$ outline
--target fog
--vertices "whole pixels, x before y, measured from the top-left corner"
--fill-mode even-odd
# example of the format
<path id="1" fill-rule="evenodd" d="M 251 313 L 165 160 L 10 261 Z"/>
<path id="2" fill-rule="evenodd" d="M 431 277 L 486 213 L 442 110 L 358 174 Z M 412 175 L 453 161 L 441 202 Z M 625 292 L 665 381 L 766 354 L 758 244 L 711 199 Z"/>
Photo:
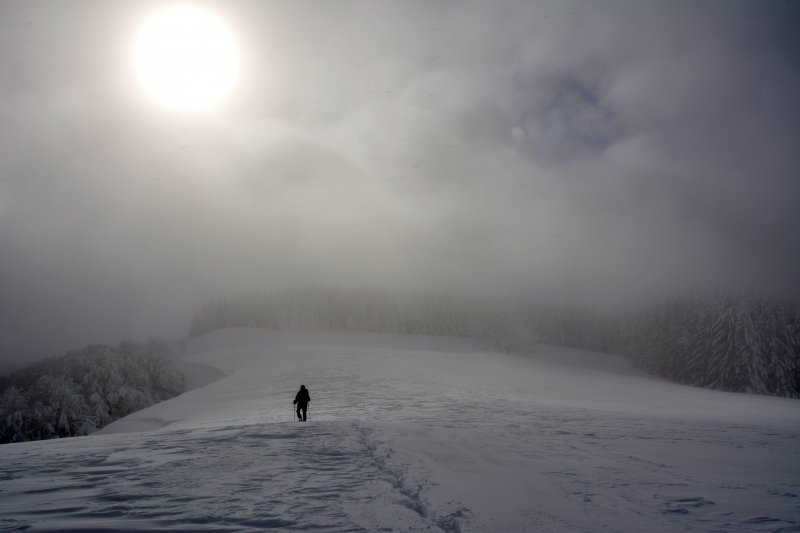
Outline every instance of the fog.
<path id="1" fill-rule="evenodd" d="M 207 300 L 239 292 L 314 284 L 513 295 L 598 305 L 627 305 L 688 291 L 726 287 L 800 297 L 800 141 L 799 6 L 782 1 L 551 2 L 206 2 L 229 26 L 241 50 L 241 76 L 222 107 L 190 113 L 160 108 L 140 89 L 131 67 L 131 47 L 143 19 L 163 2 L 5 1 L 0 4 L 0 367 L 92 343 L 185 335 L 192 311 Z"/>

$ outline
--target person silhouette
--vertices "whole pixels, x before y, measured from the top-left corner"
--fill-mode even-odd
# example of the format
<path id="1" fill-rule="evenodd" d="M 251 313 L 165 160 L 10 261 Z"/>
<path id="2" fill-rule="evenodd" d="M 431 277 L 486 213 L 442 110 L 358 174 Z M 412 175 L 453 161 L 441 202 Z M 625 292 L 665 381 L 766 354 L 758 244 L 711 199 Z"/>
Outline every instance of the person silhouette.
<path id="1" fill-rule="evenodd" d="M 298 420 L 307 421 L 307 411 L 308 405 L 310 401 L 310 397 L 308 389 L 306 389 L 305 385 L 301 385 L 299 390 L 293 402 L 296 406 L 296 411 Z"/>

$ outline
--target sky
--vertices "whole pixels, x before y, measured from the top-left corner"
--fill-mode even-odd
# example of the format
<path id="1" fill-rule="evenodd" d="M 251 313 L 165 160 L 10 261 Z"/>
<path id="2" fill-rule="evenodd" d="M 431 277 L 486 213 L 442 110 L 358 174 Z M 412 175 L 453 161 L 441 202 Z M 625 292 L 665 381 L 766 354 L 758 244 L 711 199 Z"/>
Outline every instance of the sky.
<path id="1" fill-rule="evenodd" d="M 230 294 L 315 284 L 511 295 L 592 305 L 629 305 L 689 291 L 732 288 L 800 298 L 800 108 L 800 5 L 782 1 L 524 1 L 514 2 L 262 1 L 184 2 L 213 12 L 227 27 L 238 49 L 239 74 L 229 93 L 214 108 L 190 111 L 165 107 L 144 90 L 134 70 L 133 45 L 149 17 L 176 2 L 4 0 L 0 5 L 0 367 L 92 343 L 186 335 L 192 311 L 208 300 Z"/>

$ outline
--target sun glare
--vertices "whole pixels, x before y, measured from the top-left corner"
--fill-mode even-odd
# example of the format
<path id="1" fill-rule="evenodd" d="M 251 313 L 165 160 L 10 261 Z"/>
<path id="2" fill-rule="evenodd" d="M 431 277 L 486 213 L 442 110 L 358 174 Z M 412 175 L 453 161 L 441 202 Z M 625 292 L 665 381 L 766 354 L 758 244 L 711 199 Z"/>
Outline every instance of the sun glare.
<path id="1" fill-rule="evenodd" d="M 176 6 L 156 12 L 145 24 L 139 34 L 134 51 L 135 68 L 139 81 L 148 93 L 160 103 L 172 109 L 191 110 L 208 109 L 220 103 L 230 91 L 238 75 L 238 56 L 235 41 L 231 33 L 221 20 L 209 11 L 187 6 Z"/>

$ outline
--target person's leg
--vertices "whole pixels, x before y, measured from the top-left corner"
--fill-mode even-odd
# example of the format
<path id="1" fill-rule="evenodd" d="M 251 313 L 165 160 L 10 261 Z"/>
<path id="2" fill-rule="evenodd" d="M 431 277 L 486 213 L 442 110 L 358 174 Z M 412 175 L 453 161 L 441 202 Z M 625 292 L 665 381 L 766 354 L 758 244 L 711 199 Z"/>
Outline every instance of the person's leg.
<path id="1" fill-rule="evenodd" d="M 307 420 L 307 405 L 303 405 L 302 410 L 302 420 L 305 421 Z"/>
<path id="2" fill-rule="evenodd" d="M 301 415 L 301 406 L 298 402 L 296 409 L 296 413 L 298 421 L 299 420 L 303 418 Z"/>

